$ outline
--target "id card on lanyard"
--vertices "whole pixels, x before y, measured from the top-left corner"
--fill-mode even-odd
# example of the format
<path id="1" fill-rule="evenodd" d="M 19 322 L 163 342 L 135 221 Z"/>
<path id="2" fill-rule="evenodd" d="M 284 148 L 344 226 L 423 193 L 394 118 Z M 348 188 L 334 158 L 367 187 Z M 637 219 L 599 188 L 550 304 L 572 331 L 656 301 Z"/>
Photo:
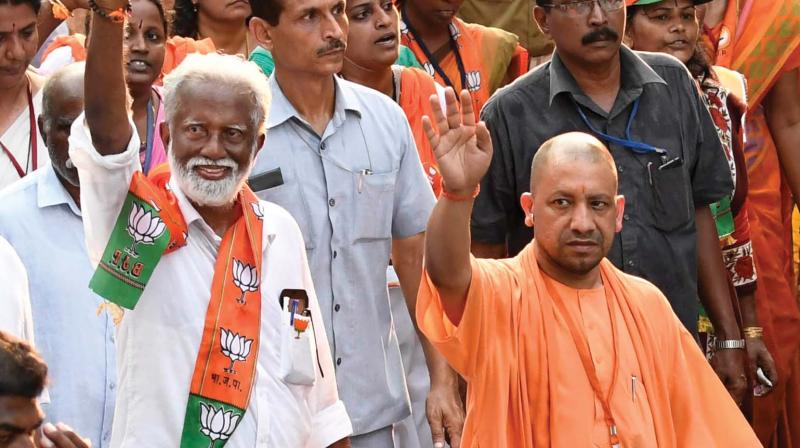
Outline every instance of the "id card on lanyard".
<path id="1" fill-rule="evenodd" d="M 0 147 L 9 159 L 17 172 L 20 178 L 24 178 L 28 173 L 37 169 L 38 165 L 38 146 L 36 120 L 33 102 L 32 90 L 29 81 L 27 88 L 27 95 L 29 119 L 29 144 L 28 153 L 25 160 L 25 167 L 24 171 L 21 164 L 6 145 L 0 142 Z M 30 159 L 32 163 L 32 169 L 28 170 L 28 160 Z"/>

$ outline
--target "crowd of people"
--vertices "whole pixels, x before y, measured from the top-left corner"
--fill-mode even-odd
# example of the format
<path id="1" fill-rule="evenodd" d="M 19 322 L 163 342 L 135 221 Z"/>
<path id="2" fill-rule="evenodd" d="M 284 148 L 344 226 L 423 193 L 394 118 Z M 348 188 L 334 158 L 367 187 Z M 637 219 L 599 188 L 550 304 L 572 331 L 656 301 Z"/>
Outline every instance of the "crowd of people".
<path id="1" fill-rule="evenodd" d="M 800 232 L 800 0 L 0 0 L 0 447 L 467 447 L 800 447 L 800 310 L 797 293 Z"/>

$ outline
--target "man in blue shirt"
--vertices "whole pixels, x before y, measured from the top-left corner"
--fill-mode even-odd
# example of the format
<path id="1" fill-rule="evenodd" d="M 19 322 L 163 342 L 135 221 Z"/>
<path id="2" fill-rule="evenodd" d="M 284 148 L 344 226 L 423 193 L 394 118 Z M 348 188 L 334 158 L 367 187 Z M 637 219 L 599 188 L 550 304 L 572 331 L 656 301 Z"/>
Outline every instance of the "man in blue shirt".
<path id="1" fill-rule="evenodd" d="M 78 174 L 68 158 L 68 139 L 71 124 L 83 109 L 83 64 L 75 64 L 56 72 L 44 86 L 43 111 L 39 118 L 39 124 L 52 164 L 44 167 L 0 192 L 0 236 L 5 237 L 16 250 L 28 273 L 35 342 L 50 368 L 50 382 L 48 388 L 51 403 L 42 405 L 48 421 L 66 423 L 91 440 L 94 447 L 107 447 L 110 440 L 116 388 L 114 325 L 107 312 L 98 315 L 96 311 L 103 301 L 89 290 L 88 283 L 93 273 L 84 244 L 84 234 L 81 216 Z"/>
<path id="2" fill-rule="evenodd" d="M 335 77 L 342 69 L 348 31 L 344 0 L 253 1 L 250 28 L 258 43 L 273 54 L 276 69 L 269 81 L 273 97 L 268 121 L 266 143 L 256 160 L 250 184 L 261 198 L 286 208 L 297 221 L 304 236 L 311 272 L 335 362 L 339 394 L 348 409 L 355 435 L 350 440 L 354 447 L 393 447 L 393 426 L 410 415 L 409 399 L 395 328 L 399 321 L 392 316 L 386 282 L 386 270 L 391 257 L 413 320 L 421 269 L 425 225 L 435 202 L 431 187 L 423 171 L 408 121 L 399 106 L 382 93 Z M 444 446 L 444 426 L 454 446 L 458 446 L 463 420 L 456 375 L 437 352 L 423 339 L 431 381 L 427 412 L 432 429 L 434 446 Z"/>

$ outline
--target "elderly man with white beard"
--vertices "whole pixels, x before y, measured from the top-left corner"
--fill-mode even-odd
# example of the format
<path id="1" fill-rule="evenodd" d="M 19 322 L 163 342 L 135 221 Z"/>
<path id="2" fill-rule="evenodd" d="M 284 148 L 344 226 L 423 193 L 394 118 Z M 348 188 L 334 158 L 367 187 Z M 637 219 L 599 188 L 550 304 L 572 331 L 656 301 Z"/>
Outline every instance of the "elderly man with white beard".
<path id="1" fill-rule="evenodd" d="M 114 304 L 107 308 L 124 311 L 117 335 L 119 385 L 111 447 L 250 447 L 261 446 L 302 447 L 347 446 L 352 426 L 337 393 L 333 364 L 299 228 L 288 213 L 276 205 L 259 200 L 245 183 L 255 156 L 264 141 L 270 95 L 258 67 L 237 57 L 220 55 L 192 56 L 163 81 L 166 122 L 161 129 L 170 162 L 143 176 L 139 161 L 140 141 L 127 111 L 122 50 L 124 29 L 127 4 L 125 0 L 96 0 L 86 67 L 84 115 L 75 120 L 70 137 L 70 158 L 79 171 L 85 232 L 90 257 L 97 267 L 89 288 Z"/>

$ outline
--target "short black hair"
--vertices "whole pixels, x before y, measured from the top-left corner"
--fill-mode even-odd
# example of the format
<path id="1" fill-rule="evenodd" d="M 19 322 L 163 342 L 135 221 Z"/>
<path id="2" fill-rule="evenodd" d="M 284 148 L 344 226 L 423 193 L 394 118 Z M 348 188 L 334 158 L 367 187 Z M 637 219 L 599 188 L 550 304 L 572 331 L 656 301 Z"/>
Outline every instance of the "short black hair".
<path id="1" fill-rule="evenodd" d="M 536 5 L 542 7 L 553 6 L 553 0 L 536 0 Z"/>
<path id="2" fill-rule="evenodd" d="M 198 36 L 198 15 L 195 4 L 190 0 L 176 0 L 174 4 L 174 8 L 173 31 L 174 35 L 196 39 Z"/>
<path id="3" fill-rule="evenodd" d="M 41 0 L 0 0 L 0 6 L 5 5 L 10 5 L 14 6 L 27 4 L 33 9 L 36 14 L 38 14 L 41 6 Z"/>
<path id="4" fill-rule="evenodd" d="M 7 333 L 0 331 L 0 396 L 20 396 L 28 398 L 36 398 L 41 394 L 46 384 L 48 368 L 44 361 L 31 345 Z"/>
<path id="5" fill-rule="evenodd" d="M 252 13 L 252 17 L 256 17 L 261 19 L 273 26 L 278 25 L 281 14 L 284 8 L 283 0 L 250 0 L 250 2 Z"/>

